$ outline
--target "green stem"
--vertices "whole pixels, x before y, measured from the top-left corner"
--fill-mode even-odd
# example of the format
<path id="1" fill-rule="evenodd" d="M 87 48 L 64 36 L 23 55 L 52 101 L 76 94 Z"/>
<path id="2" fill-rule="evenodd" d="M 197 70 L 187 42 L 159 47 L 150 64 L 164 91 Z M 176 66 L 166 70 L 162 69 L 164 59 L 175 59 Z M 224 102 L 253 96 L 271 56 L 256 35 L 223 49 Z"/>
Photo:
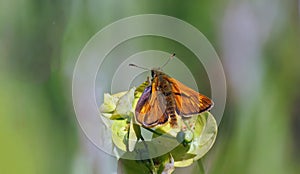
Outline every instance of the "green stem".
<path id="1" fill-rule="evenodd" d="M 152 171 L 151 169 L 152 174 L 157 174 L 157 173 L 152 157 L 150 160 Z"/>
<path id="2" fill-rule="evenodd" d="M 146 127 L 142 127 L 149 131 L 157 135 L 167 137 L 165 138 L 176 139 L 175 137 L 169 136 L 168 135 L 157 132 L 156 131 Z"/>
<path id="3" fill-rule="evenodd" d="M 145 164 L 152 174 L 157 174 L 157 172 L 152 158 L 147 159 L 149 160 L 151 165 L 150 167 L 146 164 L 148 163 Z M 145 147 L 145 148 L 149 154 L 149 152 L 148 145 L 146 144 L 143 137 L 141 135 L 141 139 Z"/>
<path id="4" fill-rule="evenodd" d="M 201 174 L 205 174 L 205 170 L 201 159 L 199 159 L 198 162 L 198 164 L 200 171 L 199 173 Z"/>

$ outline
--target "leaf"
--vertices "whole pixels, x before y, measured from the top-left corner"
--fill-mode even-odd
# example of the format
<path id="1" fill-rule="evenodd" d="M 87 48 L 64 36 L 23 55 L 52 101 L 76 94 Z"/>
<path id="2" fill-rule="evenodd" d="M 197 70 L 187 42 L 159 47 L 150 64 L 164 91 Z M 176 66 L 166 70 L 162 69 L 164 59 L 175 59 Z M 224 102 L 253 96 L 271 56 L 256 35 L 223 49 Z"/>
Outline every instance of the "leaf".
<path id="1" fill-rule="evenodd" d="M 188 146 L 184 146 L 183 144 L 179 144 L 177 147 L 170 152 L 172 155 L 174 159 L 177 163 L 176 164 L 181 164 L 177 162 L 181 162 L 186 163 L 185 159 L 186 160 L 192 159 L 197 155 L 193 154 L 186 153 L 188 152 L 190 147 Z M 174 166 L 178 167 L 176 165 Z"/>
<path id="2" fill-rule="evenodd" d="M 130 124 L 130 126 L 128 136 L 128 149 L 131 153 L 133 151 L 136 143 L 137 143 L 138 139 L 136 132 L 134 128 L 133 119 L 131 119 Z"/>
<path id="3" fill-rule="evenodd" d="M 186 167 L 192 165 L 194 161 L 193 158 L 190 158 L 190 159 L 179 161 L 175 161 L 174 166 L 177 167 Z"/>
<path id="4" fill-rule="evenodd" d="M 162 156 L 153 159 L 143 160 L 135 160 L 119 159 L 118 164 L 118 174 L 134 174 L 138 173 L 145 174 L 153 173 L 162 174 L 171 174 L 175 169 L 174 164 L 174 160 L 171 154 L 170 155 L 169 153 Z"/>
<path id="5" fill-rule="evenodd" d="M 147 174 L 151 173 L 151 169 L 146 165 L 150 165 L 150 163 L 146 161 L 129 160 L 125 159 L 119 159 L 118 162 L 118 166 L 117 173 L 120 174 L 137 174 L 135 173 L 143 174 Z"/>
<path id="6" fill-rule="evenodd" d="M 107 93 L 105 93 L 104 96 L 104 102 L 100 107 L 100 112 L 103 113 L 110 113 L 114 111 L 116 107 L 117 102 L 119 99 L 119 98 L 114 96 Z"/>
<path id="7" fill-rule="evenodd" d="M 120 98 L 116 106 L 116 111 L 115 111 L 116 113 L 115 114 L 122 116 L 126 116 L 133 115 L 133 105 L 134 95 L 135 87 L 132 88 L 124 95 Z"/>
<path id="8" fill-rule="evenodd" d="M 181 140 L 181 142 L 183 138 L 184 140 L 181 145 L 177 147 L 171 152 L 175 160 L 175 167 L 186 167 L 190 165 L 195 161 L 201 158 L 207 153 L 214 143 L 217 133 L 217 124 L 214 118 L 211 113 L 207 112 L 199 114 L 196 118 L 196 122 L 193 127 L 193 139 L 194 140 L 190 141 L 190 137 L 192 136 L 190 131 L 186 131 L 182 136 L 180 131 L 177 138 Z M 185 146 L 183 145 L 188 144 Z"/>
<path id="9" fill-rule="evenodd" d="M 127 93 L 127 91 L 123 92 L 122 92 L 112 95 L 111 95 L 107 93 L 104 94 L 104 101 L 102 105 L 101 105 L 99 110 L 100 110 L 101 115 L 107 118 L 111 118 L 117 106 L 117 104 L 121 97 Z"/>
<path id="10" fill-rule="evenodd" d="M 216 121 L 212 115 L 211 113 L 207 112 L 200 114 L 197 119 L 196 125 L 196 129 L 198 127 L 203 127 L 203 129 L 201 131 L 200 136 L 195 136 L 194 140 L 191 142 L 190 149 L 188 152 L 188 153 L 193 154 L 195 154 L 194 161 L 195 161 L 203 157 L 210 149 L 214 143 L 217 135 L 217 125 Z M 195 130 L 195 135 L 198 135 L 200 130 L 200 129 L 196 131 Z"/>
<path id="11" fill-rule="evenodd" d="M 127 138 L 129 125 L 127 121 L 128 120 L 114 120 L 112 124 L 111 131 L 112 129 L 112 140 L 115 145 L 120 149 L 124 151 L 126 151 Z"/>

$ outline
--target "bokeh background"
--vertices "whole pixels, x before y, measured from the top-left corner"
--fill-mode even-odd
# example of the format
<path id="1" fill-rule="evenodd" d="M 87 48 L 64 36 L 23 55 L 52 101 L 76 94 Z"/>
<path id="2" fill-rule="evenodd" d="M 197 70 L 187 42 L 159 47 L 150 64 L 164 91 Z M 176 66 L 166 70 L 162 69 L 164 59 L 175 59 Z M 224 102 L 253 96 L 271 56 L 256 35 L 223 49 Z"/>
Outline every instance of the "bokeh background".
<path id="1" fill-rule="evenodd" d="M 89 39 L 102 28 L 116 20 L 134 15 L 150 13 L 170 15 L 192 24 L 204 34 L 215 48 L 223 64 L 227 80 L 228 93 L 226 109 L 220 125 L 216 143 L 213 148 L 204 158 L 206 173 L 213 174 L 251 174 L 255 173 L 270 174 L 295 174 L 300 172 L 300 48 L 300 0 L 283 1 L 277 0 L 247 0 L 181 1 L 177 0 L 147 1 L 85 0 L 45 1 L 31 0 L 0 0 L 0 145 L 0 174 L 30 174 L 34 173 L 53 174 L 86 174 L 109 173 L 117 170 L 114 158 L 100 151 L 88 141 L 79 128 L 72 105 L 71 88 L 72 75 L 76 60 L 81 50 Z M 132 47 L 138 45 L 143 48 L 170 51 L 170 45 L 184 57 L 192 56 L 191 53 L 162 38 L 146 37 L 145 40 L 132 40 Z M 206 79 L 206 73 L 197 72 L 197 67 L 192 61 L 185 61 L 186 65 L 194 69 L 197 79 Z M 177 173 L 188 173 L 188 169 L 181 169 Z M 204 91 L 209 89 L 209 84 L 202 87 Z"/>

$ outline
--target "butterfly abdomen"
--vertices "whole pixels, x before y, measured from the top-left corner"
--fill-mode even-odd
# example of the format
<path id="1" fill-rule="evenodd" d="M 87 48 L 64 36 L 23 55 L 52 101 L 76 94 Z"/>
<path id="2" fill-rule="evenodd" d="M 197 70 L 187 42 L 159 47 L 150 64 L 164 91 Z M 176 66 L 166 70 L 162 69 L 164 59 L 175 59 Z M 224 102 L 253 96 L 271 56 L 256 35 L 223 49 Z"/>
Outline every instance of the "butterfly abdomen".
<path id="1" fill-rule="evenodd" d="M 169 82 L 165 80 L 161 80 L 160 83 L 160 87 L 162 92 L 165 97 L 166 103 L 166 112 L 167 114 L 170 118 L 170 123 L 171 127 L 176 127 L 177 125 L 177 120 L 175 112 L 175 99 L 172 92 L 171 86 Z"/>

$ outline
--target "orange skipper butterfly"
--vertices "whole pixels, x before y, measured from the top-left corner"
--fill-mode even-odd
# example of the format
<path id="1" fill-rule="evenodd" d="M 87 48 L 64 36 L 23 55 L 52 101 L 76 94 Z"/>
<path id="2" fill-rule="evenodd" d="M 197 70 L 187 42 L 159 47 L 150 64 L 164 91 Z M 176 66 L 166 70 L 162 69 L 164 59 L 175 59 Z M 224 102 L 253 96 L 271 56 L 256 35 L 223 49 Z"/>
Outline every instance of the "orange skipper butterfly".
<path id="1" fill-rule="evenodd" d="M 149 128 L 155 126 L 164 124 L 169 121 L 172 128 L 177 127 L 178 123 L 177 122 L 176 114 L 184 118 L 192 117 L 190 116 L 201 113 L 205 111 L 209 111 L 214 105 L 212 100 L 202 94 L 201 94 L 186 86 L 177 80 L 169 76 L 160 70 L 176 55 L 172 53 L 172 55 L 164 65 L 157 69 L 151 69 L 151 74 L 152 78 L 150 84 L 144 90 L 142 94 L 137 103 L 135 110 L 135 117 L 137 121 L 144 126 Z M 132 64 L 129 66 L 133 66 L 148 70 L 148 69 Z"/>

